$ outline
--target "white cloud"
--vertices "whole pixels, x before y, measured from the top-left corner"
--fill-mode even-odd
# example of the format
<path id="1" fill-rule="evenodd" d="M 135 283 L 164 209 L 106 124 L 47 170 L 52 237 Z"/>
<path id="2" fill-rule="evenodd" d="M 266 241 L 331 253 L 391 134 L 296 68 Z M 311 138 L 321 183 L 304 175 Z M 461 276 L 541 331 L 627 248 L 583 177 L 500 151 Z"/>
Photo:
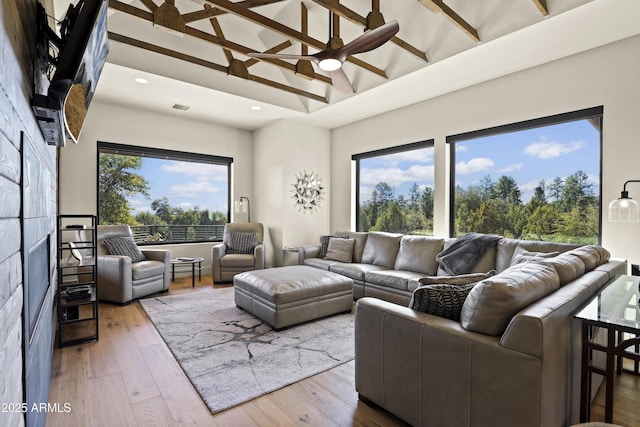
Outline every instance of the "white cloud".
<path id="1" fill-rule="evenodd" d="M 220 181 L 227 181 L 227 167 L 223 165 L 219 165 L 191 162 L 175 162 L 170 164 L 164 164 L 160 167 L 162 171 L 169 174 L 182 174 L 199 180 Z"/>
<path id="2" fill-rule="evenodd" d="M 177 185 L 173 185 L 170 190 L 172 194 L 177 196 L 193 198 L 194 197 L 199 197 L 203 193 L 218 193 L 221 189 L 212 185 L 209 182 L 201 181 L 198 182 L 193 182 Z"/>
<path id="3" fill-rule="evenodd" d="M 511 172 L 518 171 L 522 170 L 523 164 L 521 163 L 515 163 L 517 164 L 512 164 L 503 169 L 498 171 L 499 172 L 503 173 L 507 173 Z"/>
<path id="4" fill-rule="evenodd" d="M 494 161 L 488 158 L 475 158 L 467 162 L 463 161 L 456 163 L 455 169 L 457 174 L 464 175 L 483 171 L 488 170 L 495 165 Z"/>
<path id="5" fill-rule="evenodd" d="M 466 152 L 468 151 L 468 147 L 463 145 L 457 144 L 455 146 L 455 151 L 458 152 Z"/>
<path id="6" fill-rule="evenodd" d="M 424 148 L 415 150 L 405 151 L 387 155 L 376 157 L 375 160 L 381 164 L 391 167 L 397 167 L 398 164 L 402 162 L 423 163 L 428 163 L 433 161 L 433 148 L 431 147 Z"/>
<path id="7" fill-rule="evenodd" d="M 373 169 L 365 168 L 360 171 L 360 184 L 363 186 L 374 186 L 380 182 L 384 182 L 388 184 L 392 187 L 397 187 L 405 183 L 409 182 L 427 181 L 432 182 L 434 174 L 434 165 L 412 165 L 409 169 L 393 168 L 377 168 Z"/>
<path id="8" fill-rule="evenodd" d="M 542 141 L 533 143 L 527 146 L 524 151 L 526 155 L 543 159 L 558 157 L 562 155 L 567 154 L 580 149 L 585 144 L 580 141 L 574 141 L 565 144 L 553 141 Z"/>

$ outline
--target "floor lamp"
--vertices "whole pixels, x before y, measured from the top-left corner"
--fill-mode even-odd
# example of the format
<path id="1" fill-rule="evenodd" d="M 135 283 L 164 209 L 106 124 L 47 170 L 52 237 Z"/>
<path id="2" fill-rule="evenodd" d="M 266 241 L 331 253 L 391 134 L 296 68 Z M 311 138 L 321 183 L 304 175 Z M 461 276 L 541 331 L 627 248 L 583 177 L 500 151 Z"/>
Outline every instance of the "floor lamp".
<path id="1" fill-rule="evenodd" d="M 244 196 L 240 196 L 239 201 L 235 201 L 235 212 L 238 213 L 240 212 L 247 213 L 247 218 L 248 222 L 251 222 L 250 215 L 250 202 L 249 198 Z"/>

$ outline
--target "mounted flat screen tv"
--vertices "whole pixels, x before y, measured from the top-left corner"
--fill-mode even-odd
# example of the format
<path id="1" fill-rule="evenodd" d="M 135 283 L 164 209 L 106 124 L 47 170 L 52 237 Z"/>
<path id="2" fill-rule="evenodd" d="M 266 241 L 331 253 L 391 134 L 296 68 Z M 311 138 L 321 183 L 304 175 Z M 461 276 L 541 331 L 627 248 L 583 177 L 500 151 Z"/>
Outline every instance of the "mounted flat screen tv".
<path id="1" fill-rule="evenodd" d="M 39 52 L 50 50 L 50 45 L 58 48 L 57 57 L 47 54 L 51 67 L 54 71 L 50 77 L 47 95 L 35 95 L 32 105 L 44 137 L 49 144 L 60 146 L 64 145 L 66 137 L 76 144 L 108 53 L 107 12 L 108 0 L 79 0 L 76 5 L 70 5 L 61 26 L 59 39 L 55 40 L 55 34 L 47 26 L 44 32 L 49 35 L 44 38 L 45 47 L 38 47 Z M 39 41 L 44 39 L 39 36 Z"/>

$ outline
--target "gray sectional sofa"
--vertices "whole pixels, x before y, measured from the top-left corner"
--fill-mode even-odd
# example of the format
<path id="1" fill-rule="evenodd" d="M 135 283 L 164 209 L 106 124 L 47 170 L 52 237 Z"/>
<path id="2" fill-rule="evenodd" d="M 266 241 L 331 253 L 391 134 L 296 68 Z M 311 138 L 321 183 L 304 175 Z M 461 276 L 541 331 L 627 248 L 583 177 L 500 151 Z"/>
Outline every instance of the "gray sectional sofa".
<path id="1" fill-rule="evenodd" d="M 351 263 L 318 258 L 320 247 L 300 248 L 299 260 L 306 265 L 333 271 L 353 279 L 356 300 L 356 388 L 362 400 L 381 406 L 414 426 L 539 426 L 562 427 L 578 422 L 580 390 L 581 326 L 572 316 L 603 287 L 620 275 L 627 273 L 626 260 L 610 260 L 608 251 L 596 246 L 580 246 L 558 243 L 501 239 L 484 253 L 470 271 L 483 272 L 494 270 L 496 274 L 474 285 L 464 301 L 459 320 L 448 319 L 409 308 L 413 292 L 424 277 L 445 275 L 435 257 L 456 240 L 381 233 L 338 233 L 356 239 Z M 523 253 L 529 255 L 527 259 L 516 259 Z"/>

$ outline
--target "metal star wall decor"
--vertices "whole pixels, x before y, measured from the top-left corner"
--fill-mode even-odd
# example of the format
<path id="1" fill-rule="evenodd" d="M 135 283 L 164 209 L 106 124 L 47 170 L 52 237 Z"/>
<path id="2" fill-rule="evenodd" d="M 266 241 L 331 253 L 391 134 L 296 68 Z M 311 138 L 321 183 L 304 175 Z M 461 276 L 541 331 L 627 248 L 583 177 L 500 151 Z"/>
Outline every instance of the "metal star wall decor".
<path id="1" fill-rule="evenodd" d="M 321 178 L 314 172 L 303 171 L 297 174 L 295 182 L 292 185 L 293 189 L 290 191 L 293 193 L 294 205 L 297 207 L 299 211 L 313 213 L 319 208 L 320 204 L 324 197 L 324 192 L 325 188 L 321 182 Z"/>

